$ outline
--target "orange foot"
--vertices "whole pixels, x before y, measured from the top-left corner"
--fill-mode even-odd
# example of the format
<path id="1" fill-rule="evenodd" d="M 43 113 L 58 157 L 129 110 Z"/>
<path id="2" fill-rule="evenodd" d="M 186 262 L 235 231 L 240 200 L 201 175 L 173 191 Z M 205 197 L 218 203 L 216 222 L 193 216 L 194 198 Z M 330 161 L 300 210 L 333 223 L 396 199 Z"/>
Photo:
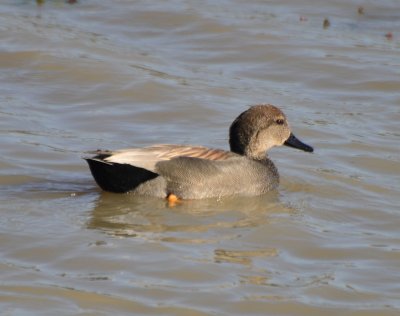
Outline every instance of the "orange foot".
<path id="1" fill-rule="evenodd" d="M 171 193 L 167 196 L 168 205 L 169 207 L 173 207 L 180 203 L 180 200 L 175 194 Z"/>

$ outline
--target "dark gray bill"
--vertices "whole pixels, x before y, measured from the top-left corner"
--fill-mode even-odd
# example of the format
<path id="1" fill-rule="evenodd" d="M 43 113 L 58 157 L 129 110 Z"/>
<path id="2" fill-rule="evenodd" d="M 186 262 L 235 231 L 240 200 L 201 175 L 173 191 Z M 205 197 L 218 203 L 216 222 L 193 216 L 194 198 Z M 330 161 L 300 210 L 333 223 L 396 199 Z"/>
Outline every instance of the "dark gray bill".
<path id="1" fill-rule="evenodd" d="M 305 144 L 295 137 L 293 133 L 291 133 L 289 137 L 284 143 L 284 145 L 295 148 L 300 149 L 307 152 L 313 152 L 313 148 L 310 146 L 306 144 Z"/>

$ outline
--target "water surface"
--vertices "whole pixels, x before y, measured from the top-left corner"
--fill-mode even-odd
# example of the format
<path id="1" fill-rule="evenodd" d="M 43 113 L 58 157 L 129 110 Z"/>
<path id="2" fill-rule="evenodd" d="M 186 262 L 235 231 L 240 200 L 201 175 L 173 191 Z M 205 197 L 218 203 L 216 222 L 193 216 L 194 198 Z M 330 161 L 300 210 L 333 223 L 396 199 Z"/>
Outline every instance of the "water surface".
<path id="1" fill-rule="evenodd" d="M 6 1 L 0 5 L 0 200 L 1 204 L 0 235 L 0 308 L 5 315 L 110 315 L 397 315 L 400 310 L 400 235 L 399 231 L 400 135 L 400 14 L 398 1 L 298 1 L 127 1 Z M 288 148 L 274 148 L 270 153 L 281 173 L 281 184 L 278 190 L 264 196 L 249 198 L 232 197 L 219 200 L 189 201 L 171 208 L 162 200 L 104 193 L 97 188 L 83 158 L 86 151 L 101 148 L 113 149 L 164 143 L 196 144 L 227 149 L 227 129 L 232 120 L 249 105 L 257 103 L 272 103 L 285 110 L 296 136 L 315 147 L 315 153 L 309 154 Z M 323 28 L 323 19 L 329 19 L 330 27 Z"/>

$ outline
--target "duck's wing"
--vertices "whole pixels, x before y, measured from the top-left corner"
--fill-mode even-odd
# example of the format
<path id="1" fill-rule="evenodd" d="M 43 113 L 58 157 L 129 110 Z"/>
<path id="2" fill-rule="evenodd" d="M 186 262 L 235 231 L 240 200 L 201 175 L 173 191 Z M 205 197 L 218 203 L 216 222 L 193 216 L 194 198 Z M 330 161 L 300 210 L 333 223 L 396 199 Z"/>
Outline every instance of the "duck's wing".
<path id="1" fill-rule="evenodd" d="M 155 145 L 150 147 L 125 149 L 116 151 L 97 151 L 94 159 L 102 160 L 103 162 L 113 164 L 126 164 L 145 169 L 156 173 L 156 164 L 163 161 L 167 161 L 181 157 L 186 157 L 197 158 L 201 160 L 223 161 L 233 157 L 237 157 L 237 154 L 227 151 L 219 149 L 215 149 L 199 146 L 171 145 L 167 144 L 160 145 Z"/>

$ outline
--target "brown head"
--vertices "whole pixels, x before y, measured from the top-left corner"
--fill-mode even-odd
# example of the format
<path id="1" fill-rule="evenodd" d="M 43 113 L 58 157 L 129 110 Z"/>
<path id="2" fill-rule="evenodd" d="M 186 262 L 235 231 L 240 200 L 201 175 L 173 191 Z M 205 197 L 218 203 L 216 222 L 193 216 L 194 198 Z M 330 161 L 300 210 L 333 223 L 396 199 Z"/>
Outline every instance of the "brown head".
<path id="1" fill-rule="evenodd" d="M 275 146 L 285 145 L 301 149 L 305 151 L 312 152 L 313 148 L 301 142 L 291 133 L 286 117 L 280 109 L 272 105 L 257 105 L 251 107 L 239 115 L 235 120 L 230 127 L 229 136 L 229 140 L 231 151 L 255 159 L 260 160 L 264 159 L 266 155 L 266 151 Z"/>

